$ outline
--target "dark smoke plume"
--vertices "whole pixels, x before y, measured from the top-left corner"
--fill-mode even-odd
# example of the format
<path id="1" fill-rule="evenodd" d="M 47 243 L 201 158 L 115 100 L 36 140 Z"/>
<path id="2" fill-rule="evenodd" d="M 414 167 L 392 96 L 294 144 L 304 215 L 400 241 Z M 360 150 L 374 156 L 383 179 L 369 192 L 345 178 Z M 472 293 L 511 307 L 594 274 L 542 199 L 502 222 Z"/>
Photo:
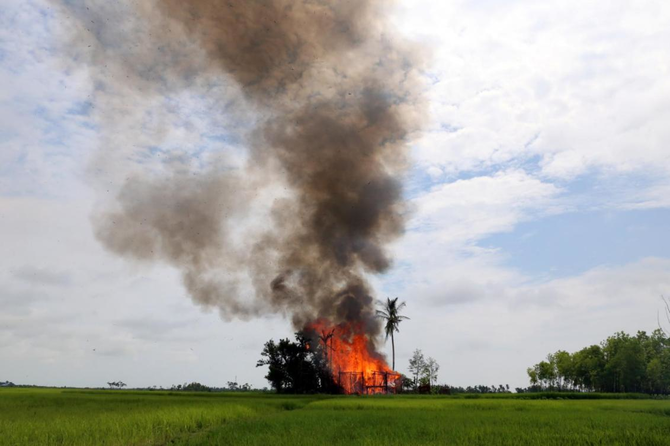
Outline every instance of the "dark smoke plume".
<path id="1" fill-rule="evenodd" d="M 140 115 L 124 108 L 129 101 L 149 102 L 165 94 L 193 90 L 214 101 L 215 121 L 236 114 L 254 117 L 242 144 L 248 149 L 241 167 L 233 168 L 221 163 L 196 172 L 183 154 L 173 153 L 164 172 L 129 172 L 114 203 L 96 213 L 93 219 L 97 238 L 112 252 L 134 259 L 167 262 L 182 271 L 184 284 L 196 303 L 218 308 L 224 317 L 237 316 L 247 317 L 274 311 L 290 315 L 298 328 L 317 318 L 361 322 L 370 335 L 379 333 L 379 323 L 373 318 L 374 302 L 365 275 L 385 272 L 392 264 L 385 246 L 404 232 L 404 213 L 401 178 L 408 163 L 407 145 L 423 118 L 418 71 L 421 63 L 419 50 L 399 41 L 387 23 L 388 0 L 148 0 L 135 3 L 99 2 L 57 2 L 63 16 L 72 16 L 75 33 L 69 44 L 72 57 L 87 63 L 98 85 L 95 101 L 99 106 L 103 128 Z M 286 188 L 269 202 L 271 226 L 249 229 L 240 221 L 253 221 L 252 204 L 259 193 Z M 112 161 L 117 133 L 106 137 L 99 155 L 92 160 L 94 172 Z M 159 140 L 170 124 L 157 120 L 155 132 Z M 236 90 L 217 88 L 219 84 L 236 85 Z"/>

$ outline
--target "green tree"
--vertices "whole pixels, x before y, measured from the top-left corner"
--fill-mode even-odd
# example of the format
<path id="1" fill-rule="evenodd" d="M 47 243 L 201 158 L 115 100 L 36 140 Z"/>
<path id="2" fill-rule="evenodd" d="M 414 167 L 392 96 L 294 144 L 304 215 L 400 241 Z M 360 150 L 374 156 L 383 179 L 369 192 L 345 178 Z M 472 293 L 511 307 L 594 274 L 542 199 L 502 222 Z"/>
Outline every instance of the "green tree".
<path id="1" fill-rule="evenodd" d="M 595 390 L 600 388 L 602 376 L 605 364 L 604 355 L 602 349 L 598 344 L 585 348 L 577 352 L 573 356 L 573 364 L 574 384 L 582 390 Z"/>
<path id="2" fill-rule="evenodd" d="M 197 382 L 193 382 L 189 384 L 185 384 L 182 388 L 184 391 L 201 392 L 211 392 L 212 390 L 211 388 L 207 386 Z"/>
<path id="3" fill-rule="evenodd" d="M 287 339 L 282 339 L 277 343 L 273 340 L 269 340 L 261 353 L 262 358 L 257 362 L 257 367 L 268 366 L 268 373 L 265 377 L 278 393 L 314 393 L 320 391 L 334 391 L 331 387 L 332 379 L 329 374 L 325 376 L 326 365 L 318 342 L 310 343 L 308 339 L 304 334 L 299 332 L 295 335 L 297 340 L 293 342 Z"/>
<path id="4" fill-rule="evenodd" d="M 606 390 L 612 392 L 630 392 L 641 391 L 646 371 L 646 365 L 644 351 L 641 344 L 647 337 L 644 332 L 638 333 L 638 337 L 632 337 L 624 332 L 620 332 L 610 337 L 603 343 L 603 349 L 606 359 L 606 363 L 604 371 Z"/>
<path id="5" fill-rule="evenodd" d="M 663 365 L 660 358 L 655 358 L 650 361 L 646 368 L 647 382 L 647 390 L 653 394 L 662 393 L 665 386 L 664 385 Z"/>
<path id="6" fill-rule="evenodd" d="M 413 354 L 409 361 L 409 369 L 414 377 L 414 386 L 417 387 L 419 383 L 419 379 L 426 367 L 426 362 L 423 354 L 420 349 L 416 349 Z"/>
<path id="7" fill-rule="evenodd" d="M 574 382 L 573 369 L 573 359 L 571 354 L 565 351 L 559 350 L 553 356 L 555 366 L 559 390 L 563 390 L 568 383 L 572 386 Z"/>
<path id="8" fill-rule="evenodd" d="M 537 364 L 536 366 L 528 368 L 527 372 L 532 387 L 539 385 L 538 370 Z"/>
<path id="9" fill-rule="evenodd" d="M 387 302 L 379 302 L 380 309 L 376 311 L 376 315 L 386 321 L 384 328 L 387 340 L 390 335 L 392 343 L 392 369 L 395 370 L 395 355 L 394 332 L 399 332 L 399 325 L 402 320 L 410 319 L 408 317 L 400 315 L 400 311 L 406 306 L 405 302 L 398 304 L 398 299 L 397 297 L 393 299 L 387 298 Z"/>
<path id="10" fill-rule="evenodd" d="M 538 365 L 538 378 L 545 388 L 550 389 L 553 387 L 556 380 L 556 374 L 552 355 L 548 355 L 548 361 L 541 361 Z"/>
<path id="11" fill-rule="evenodd" d="M 425 362 L 423 373 L 429 384 L 433 385 L 437 383 L 438 374 L 439 370 L 439 364 L 430 356 Z"/>

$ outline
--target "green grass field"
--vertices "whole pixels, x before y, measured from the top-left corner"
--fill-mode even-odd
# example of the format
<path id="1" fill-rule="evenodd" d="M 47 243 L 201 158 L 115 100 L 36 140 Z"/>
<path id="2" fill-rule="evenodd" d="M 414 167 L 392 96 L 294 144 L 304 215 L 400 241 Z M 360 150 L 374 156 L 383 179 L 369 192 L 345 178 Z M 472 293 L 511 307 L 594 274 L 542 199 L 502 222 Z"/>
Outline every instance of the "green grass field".
<path id="1" fill-rule="evenodd" d="M 191 393 L 34 389 L 0 389 L 0 445 L 161 445 L 165 444 L 198 445 L 408 445 L 412 444 L 503 445 L 670 445 L 670 400 L 531 400 L 512 398 L 468 398 L 417 396 L 369 397 L 281 396 L 265 394 Z"/>

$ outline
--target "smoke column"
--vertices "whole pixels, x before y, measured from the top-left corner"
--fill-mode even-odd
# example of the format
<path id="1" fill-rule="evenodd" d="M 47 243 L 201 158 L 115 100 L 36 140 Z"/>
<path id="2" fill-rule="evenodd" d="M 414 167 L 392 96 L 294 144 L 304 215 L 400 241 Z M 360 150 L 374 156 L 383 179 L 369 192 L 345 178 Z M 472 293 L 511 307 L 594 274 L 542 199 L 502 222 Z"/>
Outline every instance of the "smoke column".
<path id="1" fill-rule="evenodd" d="M 106 204 L 92 216 L 96 236 L 108 250 L 130 259 L 168 263 L 181 271 L 184 285 L 195 303 L 219 309 L 223 317 L 249 317 L 271 313 L 286 314 L 298 329 L 319 318 L 360 324 L 373 339 L 381 328 L 374 316 L 374 300 L 365 275 L 385 272 L 392 265 L 386 247 L 403 233 L 406 210 L 403 202 L 401 178 L 408 164 L 408 143 L 424 117 L 418 75 L 422 60 L 420 49 L 400 41 L 387 22 L 388 0 L 160 0 L 116 4 L 112 2 L 54 2 L 63 17 L 69 17 L 71 57 L 87 64 L 98 85 L 96 99 L 102 127 L 133 117 L 119 112 L 121 101 L 151 101 L 163 95 L 193 89 L 221 103 L 214 120 L 239 113 L 254 117 L 242 143 L 248 152 L 238 169 L 211 165 L 195 174 L 181 156 L 173 156 L 163 173 L 129 171 L 113 202 Z M 253 197 L 274 187 L 287 190 L 267 204 L 272 224 L 262 229 L 244 231 L 234 222 L 252 219 Z M 114 134 L 102 140 L 99 154 L 92 160 L 92 171 L 100 171 L 115 149 Z M 214 78 L 235 86 L 238 96 L 211 87 Z"/>

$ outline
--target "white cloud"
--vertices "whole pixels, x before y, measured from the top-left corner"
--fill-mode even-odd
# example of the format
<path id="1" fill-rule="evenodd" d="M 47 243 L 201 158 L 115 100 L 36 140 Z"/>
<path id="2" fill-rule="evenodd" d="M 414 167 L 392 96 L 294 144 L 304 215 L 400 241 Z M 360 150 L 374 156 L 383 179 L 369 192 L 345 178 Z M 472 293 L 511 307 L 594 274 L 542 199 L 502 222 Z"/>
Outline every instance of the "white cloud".
<path id="1" fill-rule="evenodd" d="M 512 230 L 521 222 L 563 211 L 560 189 L 549 183 L 545 183 L 519 170 L 509 170 L 486 176 L 474 177 L 436 186 L 428 192 L 414 200 L 415 213 L 410 222 L 410 230 L 394 249 L 395 258 L 402 262 L 387 279 L 396 289 L 387 291 L 401 294 L 408 293 L 416 300 L 438 306 L 462 304 L 501 294 L 509 285 L 522 283 L 528 279 L 518 272 L 501 266 L 505 259 L 505 254 L 495 249 L 489 249 L 476 245 L 479 241 L 491 235 Z M 384 292 L 389 287 L 379 286 Z"/>
<path id="2" fill-rule="evenodd" d="M 670 179 L 665 179 L 649 187 L 638 190 L 629 191 L 620 204 L 620 208 L 625 210 L 642 209 L 667 208 L 670 207 Z"/>
<path id="3" fill-rule="evenodd" d="M 533 177 L 520 170 L 499 171 L 492 176 L 481 176 L 438 185 L 415 200 L 417 215 L 411 224 L 418 233 L 427 235 L 435 242 L 467 244 L 491 234 L 508 231 L 514 228 L 516 224 L 533 216 L 545 215 L 551 212 L 558 212 L 562 209 L 558 201 L 561 190 L 556 186 Z"/>
<path id="4" fill-rule="evenodd" d="M 406 32 L 434 46 L 435 68 L 429 75 L 435 81 L 428 91 L 431 99 L 433 125 L 415 150 L 418 161 L 428 169 L 453 174 L 471 170 L 508 168 L 537 156 L 541 175 L 546 178 L 564 180 L 586 173 L 595 168 L 614 174 L 641 172 L 670 173 L 670 60 L 665 42 L 670 41 L 670 8 L 667 3 L 654 0 L 580 2 L 571 0 L 560 2 L 517 1 L 513 2 L 406 2 L 397 22 Z"/>
<path id="5" fill-rule="evenodd" d="M 39 284 L 49 286 L 65 286 L 71 283 L 71 278 L 69 273 L 45 268 L 38 268 L 30 265 L 26 265 L 15 270 L 12 273 L 14 277 L 28 283 L 35 284 Z"/>

